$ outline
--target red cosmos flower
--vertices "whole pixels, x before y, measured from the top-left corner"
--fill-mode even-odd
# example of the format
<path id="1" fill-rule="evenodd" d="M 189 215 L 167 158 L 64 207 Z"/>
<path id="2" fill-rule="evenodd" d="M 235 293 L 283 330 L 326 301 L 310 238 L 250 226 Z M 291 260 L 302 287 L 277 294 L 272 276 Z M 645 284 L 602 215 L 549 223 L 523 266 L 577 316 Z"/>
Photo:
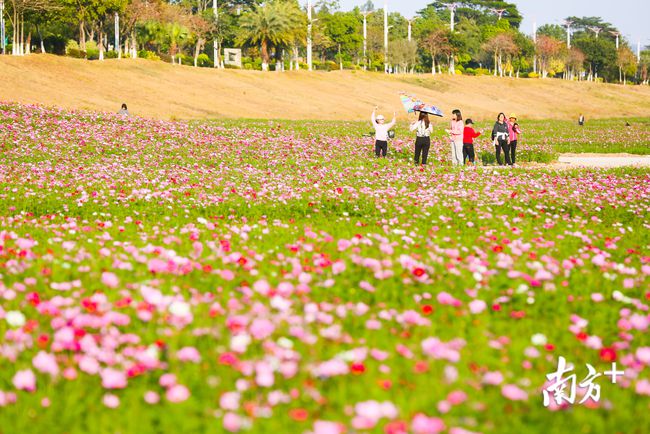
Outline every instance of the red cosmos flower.
<path id="1" fill-rule="evenodd" d="M 353 375 L 360 375 L 364 373 L 366 369 L 363 363 L 354 362 L 356 363 L 352 363 L 350 368 Z"/>
<path id="2" fill-rule="evenodd" d="M 492 310 L 495 311 L 500 311 L 501 309 L 501 305 L 497 303 L 496 303 L 492 305 Z"/>
<path id="3" fill-rule="evenodd" d="M 588 334 L 584 332 L 579 332 L 576 336 L 578 340 L 583 341 L 584 341 L 588 338 Z"/>
<path id="4" fill-rule="evenodd" d="M 428 305 L 423 305 L 421 308 L 422 313 L 425 315 L 430 315 L 434 310 L 432 306 L 427 304 Z"/>
<path id="5" fill-rule="evenodd" d="M 40 297 L 38 293 L 36 292 L 32 292 L 28 294 L 27 294 L 26 298 L 28 302 L 34 306 L 38 306 L 40 303 Z"/>
<path id="6" fill-rule="evenodd" d="M 38 322 L 36 320 L 30 319 L 29 321 L 28 319 L 23 327 L 24 332 L 29 333 L 30 333 L 35 330 L 38 326 Z"/>
<path id="7" fill-rule="evenodd" d="M 408 433 L 408 428 L 406 422 L 397 420 L 388 423 L 384 428 L 384 432 L 387 434 L 404 434 Z"/>
<path id="8" fill-rule="evenodd" d="M 202 268 L 203 272 L 208 273 L 210 273 L 213 269 L 211 265 L 207 264 L 204 264 Z"/>
<path id="9" fill-rule="evenodd" d="M 227 352 L 220 355 L 218 361 L 221 365 L 231 366 L 235 364 L 238 360 L 236 355 L 232 353 L 228 352 Z"/>
<path id="10" fill-rule="evenodd" d="M 417 277 L 421 277 L 425 274 L 425 270 L 422 268 L 418 268 L 420 267 L 413 269 L 413 274 Z"/>
<path id="11" fill-rule="evenodd" d="M 549 343 L 545 345 L 544 344 L 544 348 L 548 351 L 553 351 L 555 349 L 555 345 Z"/>
<path id="12" fill-rule="evenodd" d="M 155 345 L 160 349 L 162 349 L 166 347 L 166 343 L 160 339 L 155 341 Z"/>
<path id="13" fill-rule="evenodd" d="M 308 419 L 309 415 L 308 411 L 306 409 L 302 408 L 295 408 L 297 409 L 293 409 L 289 410 L 289 415 L 293 420 L 298 421 L 304 421 Z"/>
<path id="14" fill-rule="evenodd" d="M 83 308 L 90 313 L 94 313 L 97 312 L 97 303 L 92 301 L 88 299 L 83 299 L 81 303 Z"/>
<path id="15" fill-rule="evenodd" d="M 392 386 L 392 381 L 387 379 L 382 380 L 382 379 L 378 380 L 377 381 L 378 386 L 385 390 L 389 390 Z"/>
<path id="16" fill-rule="evenodd" d="M 125 297 L 115 302 L 115 307 L 119 308 L 123 308 L 127 307 L 132 303 L 132 299 L 129 297 Z"/>
<path id="17" fill-rule="evenodd" d="M 48 345 L 50 339 L 48 335 L 44 334 L 42 334 L 38 336 L 37 340 L 37 344 L 39 348 L 44 349 L 47 347 L 47 343 Z"/>
<path id="18" fill-rule="evenodd" d="M 617 354 L 615 349 L 610 347 L 605 347 L 600 350 L 599 355 L 601 359 L 602 360 L 606 362 L 613 362 L 617 360 Z"/>
<path id="19" fill-rule="evenodd" d="M 415 364 L 413 369 L 415 373 L 419 374 L 427 372 L 429 368 L 428 364 L 424 361 L 417 361 Z"/>
<path id="20" fill-rule="evenodd" d="M 525 317 L 525 312 L 523 311 L 512 311 L 510 314 L 511 317 L 515 319 L 521 319 Z"/>
<path id="21" fill-rule="evenodd" d="M 496 253 L 499 253 L 503 251 L 503 247 L 500 245 L 496 245 L 492 247 L 492 251 Z"/>
<path id="22" fill-rule="evenodd" d="M 77 340 L 81 339 L 87 334 L 85 330 L 76 328 L 74 331 L 74 335 Z"/>

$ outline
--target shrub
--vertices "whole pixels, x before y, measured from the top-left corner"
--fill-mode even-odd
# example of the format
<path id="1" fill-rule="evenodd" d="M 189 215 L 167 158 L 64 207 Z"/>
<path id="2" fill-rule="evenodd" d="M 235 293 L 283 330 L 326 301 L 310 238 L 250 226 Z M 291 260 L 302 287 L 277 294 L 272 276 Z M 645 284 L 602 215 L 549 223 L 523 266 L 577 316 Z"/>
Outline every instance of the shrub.
<path id="1" fill-rule="evenodd" d="M 476 70 L 470 67 L 469 67 L 467 68 L 466 68 L 464 73 L 467 75 L 476 75 Z"/>
<path id="2" fill-rule="evenodd" d="M 75 58 L 85 58 L 85 53 L 81 51 L 77 42 L 77 41 L 73 40 L 69 40 L 66 44 L 65 48 L 65 52 L 67 56 Z"/>
<path id="3" fill-rule="evenodd" d="M 480 76 L 485 75 L 489 75 L 489 70 L 484 68 L 477 68 L 475 71 L 475 75 Z"/>
<path id="4" fill-rule="evenodd" d="M 539 78 L 540 75 L 538 73 L 534 72 L 530 72 L 527 74 L 527 78 Z"/>
<path id="5" fill-rule="evenodd" d="M 105 57 L 108 59 L 114 59 L 118 58 L 118 54 L 116 51 L 112 50 L 105 52 Z"/>
<path id="6" fill-rule="evenodd" d="M 159 57 L 156 53 L 146 50 L 142 50 L 138 51 L 138 58 L 146 59 L 151 60 L 161 60 L 160 55 Z"/>
<path id="7" fill-rule="evenodd" d="M 97 60 L 99 57 L 99 50 L 95 41 L 89 41 L 87 42 L 86 43 L 86 58 L 89 60 Z"/>
<path id="8" fill-rule="evenodd" d="M 209 67 L 213 66 L 213 62 L 207 54 L 203 53 L 201 53 L 198 57 L 197 62 L 199 67 Z"/>

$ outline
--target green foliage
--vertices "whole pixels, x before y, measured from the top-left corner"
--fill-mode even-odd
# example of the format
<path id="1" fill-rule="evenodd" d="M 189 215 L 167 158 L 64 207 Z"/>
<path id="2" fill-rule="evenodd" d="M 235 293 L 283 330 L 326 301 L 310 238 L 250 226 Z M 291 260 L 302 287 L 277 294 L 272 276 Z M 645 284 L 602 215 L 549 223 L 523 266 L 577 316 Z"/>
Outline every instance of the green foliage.
<path id="1" fill-rule="evenodd" d="M 85 58 L 85 53 L 81 51 L 77 42 L 77 41 L 73 40 L 69 40 L 66 44 L 66 46 L 65 51 L 67 56 L 77 58 Z"/>

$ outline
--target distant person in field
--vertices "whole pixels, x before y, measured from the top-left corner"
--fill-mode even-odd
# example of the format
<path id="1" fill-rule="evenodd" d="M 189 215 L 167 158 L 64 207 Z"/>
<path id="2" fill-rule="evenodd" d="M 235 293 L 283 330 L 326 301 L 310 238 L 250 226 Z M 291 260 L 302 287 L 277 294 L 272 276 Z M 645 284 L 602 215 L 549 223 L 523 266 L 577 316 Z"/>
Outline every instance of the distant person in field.
<path id="1" fill-rule="evenodd" d="M 585 118 L 583 114 L 580 114 L 578 122 L 579 124 L 579 126 L 584 126 L 585 122 Z"/>
<path id="2" fill-rule="evenodd" d="M 118 112 L 119 115 L 128 116 L 129 116 L 129 112 L 126 104 L 124 103 L 123 103 L 120 110 Z"/>
<path id="3" fill-rule="evenodd" d="M 427 113 L 420 112 L 418 120 L 414 122 L 410 125 L 410 131 L 416 131 L 415 152 L 414 160 L 416 165 L 420 164 L 420 157 L 421 159 L 421 164 L 426 166 L 431 143 L 430 137 L 433 130 L 433 126 L 430 121 L 429 117 Z"/>
<path id="4" fill-rule="evenodd" d="M 506 117 L 504 113 L 500 113 L 493 128 L 491 137 L 495 146 L 497 163 L 500 165 L 504 165 L 501 159 L 501 151 L 503 151 L 505 155 L 505 164 L 511 166 L 509 144 L 510 146 L 510 131 L 508 122 L 506 121 Z"/>
<path id="5" fill-rule="evenodd" d="M 375 132 L 375 153 L 376 157 L 386 157 L 387 155 L 389 132 L 396 124 L 396 113 L 394 113 L 392 121 L 386 125 L 384 115 L 376 115 L 377 108 L 376 106 L 372 113 L 371 119 Z"/>
<path id="6" fill-rule="evenodd" d="M 468 165 L 475 165 L 475 156 L 474 139 L 478 138 L 481 134 L 480 132 L 476 132 L 473 127 L 473 123 L 472 119 L 467 119 L 465 122 L 465 126 L 463 134 L 463 164 Z"/>
<path id="7" fill-rule="evenodd" d="M 510 133 L 509 137 L 510 141 L 510 161 L 513 166 L 516 162 L 516 150 L 518 143 L 518 138 L 522 131 L 518 123 L 517 122 L 517 118 L 515 114 L 511 114 L 508 122 Z"/>
<path id="8" fill-rule="evenodd" d="M 462 152 L 463 146 L 463 138 L 464 126 L 462 120 L 462 115 L 460 110 L 457 109 L 452 111 L 452 117 L 450 129 L 446 130 L 450 137 L 451 141 L 451 154 L 452 164 L 454 165 L 463 166 L 463 156 Z"/>

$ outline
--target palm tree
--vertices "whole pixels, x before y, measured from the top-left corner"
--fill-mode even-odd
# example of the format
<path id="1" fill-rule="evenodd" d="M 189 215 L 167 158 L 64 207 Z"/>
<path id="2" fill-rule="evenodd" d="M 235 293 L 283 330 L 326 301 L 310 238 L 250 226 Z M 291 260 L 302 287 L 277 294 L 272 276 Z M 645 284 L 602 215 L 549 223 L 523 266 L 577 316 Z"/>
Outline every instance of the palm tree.
<path id="1" fill-rule="evenodd" d="M 267 2 L 254 8 L 240 18 L 240 26 L 241 32 L 237 40 L 238 44 L 260 44 L 263 70 L 267 72 L 270 59 L 269 47 L 291 46 L 296 40 L 298 34 L 302 31 L 304 17 L 296 2 L 276 0 Z"/>

